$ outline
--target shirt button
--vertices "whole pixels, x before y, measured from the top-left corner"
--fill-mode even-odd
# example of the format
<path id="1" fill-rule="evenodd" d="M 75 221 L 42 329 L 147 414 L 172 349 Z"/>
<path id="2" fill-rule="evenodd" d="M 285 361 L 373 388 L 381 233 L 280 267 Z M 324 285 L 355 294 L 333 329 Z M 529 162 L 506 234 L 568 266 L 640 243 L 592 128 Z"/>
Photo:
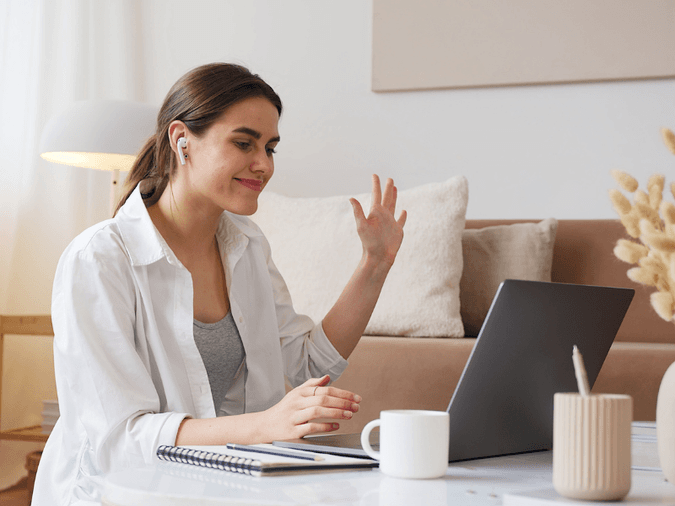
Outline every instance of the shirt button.
<path id="1" fill-rule="evenodd" d="M 243 321 L 243 317 L 239 317 L 239 322 L 242 323 L 243 323 L 244 319 Z"/>

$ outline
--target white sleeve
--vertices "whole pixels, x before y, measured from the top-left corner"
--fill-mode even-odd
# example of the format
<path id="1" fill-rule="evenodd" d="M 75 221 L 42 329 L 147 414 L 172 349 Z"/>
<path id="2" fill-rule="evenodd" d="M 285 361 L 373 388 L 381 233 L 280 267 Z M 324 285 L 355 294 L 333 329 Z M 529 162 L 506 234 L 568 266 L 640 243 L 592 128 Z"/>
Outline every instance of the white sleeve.
<path id="1" fill-rule="evenodd" d="M 265 240 L 267 264 L 274 292 L 276 313 L 278 321 L 285 375 L 290 384 L 295 387 L 314 377 L 320 377 L 326 374 L 330 375 L 332 381 L 336 380 L 344 371 L 348 363 L 334 347 L 326 335 L 320 322 L 315 324 L 308 316 L 297 314 L 293 307 L 291 297 L 286 284 L 271 257 L 269 246 Z"/>
<path id="2" fill-rule="evenodd" d="M 55 279 L 52 312 L 55 335 L 54 354 L 59 400 L 62 416 L 76 419 L 85 432 L 96 464 L 102 472 L 109 472 L 121 466 L 140 465 L 153 461 L 157 447 L 162 444 L 174 444 L 179 425 L 188 415 L 184 413 L 160 412 L 160 398 L 151 376 L 151 363 L 145 342 L 137 342 L 135 330 L 136 322 L 136 289 L 129 262 L 121 245 L 104 240 L 104 248 L 93 248 L 90 243 L 84 248 L 68 248 L 60 260 Z"/>

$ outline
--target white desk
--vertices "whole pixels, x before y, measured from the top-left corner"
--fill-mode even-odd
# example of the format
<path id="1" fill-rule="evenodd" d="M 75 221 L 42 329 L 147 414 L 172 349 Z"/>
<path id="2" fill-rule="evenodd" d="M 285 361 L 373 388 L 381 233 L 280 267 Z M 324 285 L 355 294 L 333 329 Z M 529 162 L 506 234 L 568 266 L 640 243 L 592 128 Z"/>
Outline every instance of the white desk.
<path id="1" fill-rule="evenodd" d="M 256 478 L 181 464 L 161 462 L 154 466 L 126 471 L 107 476 L 103 506 L 170 506 L 199 505 L 212 506 L 261 504 L 266 505 L 353 505 L 366 506 L 385 505 L 464 506 L 512 504 L 525 505 L 546 504 L 525 495 L 517 498 L 508 495 L 517 492 L 549 490 L 538 495 L 556 498 L 557 494 L 552 489 L 551 452 L 539 452 L 529 454 L 477 460 L 451 464 L 444 478 L 433 480 L 405 480 L 386 477 L 378 470 Z M 675 485 L 666 482 L 661 472 L 634 469 L 632 473 L 632 489 L 622 505 L 675 504 Z M 651 465 L 657 461 L 655 443 L 633 443 L 633 465 Z M 560 503 L 581 506 L 587 503 L 559 498 Z M 588 503 L 599 505 L 608 503 Z"/>
<path id="2" fill-rule="evenodd" d="M 515 491 L 538 490 L 551 487 L 551 452 L 545 452 L 513 457 L 504 457 L 450 465 L 445 478 L 434 480 L 403 480 L 386 477 L 377 470 L 338 473 L 256 478 L 173 463 L 161 463 L 153 467 L 131 470 L 109 476 L 103 506 L 152 506 L 257 504 L 274 505 L 297 505 L 301 504 L 324 505 L 423 505 L 427 506 L 502 505 L 504 494 Z M 633 471 L 631 492 L 622 505 L 675 504 L 675 486 L 665 481 L 661 473 L 652 471 Z M 585 503 L 570 501 L 580 506 Z M 515 504 L 527 504 L 524 500 Z"/>

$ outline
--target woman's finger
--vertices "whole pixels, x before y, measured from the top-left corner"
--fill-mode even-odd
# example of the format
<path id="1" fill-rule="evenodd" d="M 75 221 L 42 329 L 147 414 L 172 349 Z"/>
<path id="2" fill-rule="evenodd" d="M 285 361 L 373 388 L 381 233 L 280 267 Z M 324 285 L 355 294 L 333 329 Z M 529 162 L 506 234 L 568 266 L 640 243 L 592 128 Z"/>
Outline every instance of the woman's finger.
<path id="1" fill-rule="evenodd" d="M 338 423 L 324 422 L 311 422 L 299 425 L 295 428 L 299 431 L 298 432 L 296 437 L 301 438 L 305 436 L 310 434 L 330 432 L 337 430 L 341 427 Z"/>
<path id="2" fill-rule="evenodd" d="M 347 401 L 359 403 L 361 402 L 361 397 L 356 394 L 352 392 L 328 386 L 318 388 L 312 392 L 311 396 L 324 396 L 347 400 Z"/>
<path id="3" fill-rule="evenodd" d="M 311 378 L 303 383 L 303 384 L 297 387 L 297 389 L 304 389 L 305 391 L 308 389 L 312 389 L 317 386 L 322 386 L 327 385 L 330 381 L 330 375 L 324 375 L 323 377 L 317 378 Z"/>
<path id="4" fill-rule="evenodd" d="M 357 223 L 357 225 L 366 221 L 366 217 L 362 207 L 360 203 L 355 198 L 350 198 L 349 200 L 352 205 L 355 219 Z"/>
<path id="5" fill-rule="evenodd" d="M 292 421 L 294 425 L 298 425 L 316 420 L 349 420 L 354 416 L 354 412 L 348 409 L 332 408 L 314 405 L 298 411 L 293 416 Z"/>
<path id="6" fill-rule="evenodd" d="M 318 406 L 328 408 L 335 408 L 343 410 L 349 410 L 356 413 L 359 409 L 359 403 L 349 399 L 327 396 L 318 396 L 307 398 L 304 406 L 308 408 Z"/>
<path id="7" fill-rule="evenodd" d="M 407 212 L 404 210 L 403 210 L 397 222 L 401 229 L 404 227 L 407 219 Z"/>
<path id="8" fill-rule="evenodd" d="M 396 203 L 397 197 L 397 190 L 394 184 L 393 179 L 388 178 L 385 184 L 384 193 L 382 201 L 382 206 L 386 209 L 394 215 Z"/>
<path id="9" fill-rule="evenodd" d="M 372 197 L 371 210 L 375 208 L 376 206 L 381 205 L 382 199 L 382 194 L 380 180 L 378 174 L 373 174 L 372 179 Z"/>
<path id="10" fill-rule="evenodd" d="M 318 397 L 319 399 L 330 398 L 334 398 L 352 403 L 361 403 L 361 397 L 354 393 L 331 386 L 327 386 L 330 382 L 330 375 L 326 375 L 320 378 L 313 378 L 307 381 L 295 389 L 295 391 L 306 398 Z"/>

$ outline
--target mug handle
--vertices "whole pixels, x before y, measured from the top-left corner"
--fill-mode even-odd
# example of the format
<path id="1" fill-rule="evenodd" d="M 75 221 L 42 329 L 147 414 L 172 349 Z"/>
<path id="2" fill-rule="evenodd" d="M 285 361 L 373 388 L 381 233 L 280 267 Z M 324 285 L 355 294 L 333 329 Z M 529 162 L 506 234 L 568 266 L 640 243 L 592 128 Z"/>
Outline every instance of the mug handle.
<path id="1" fill-rule="evenodd" d="M 370 444 L 369 437 L 372 430 L 376 427 L 381 425 L 381 419 L 375 419 L 368 423 L 364 428 L 361 434 L 361 443 L 362 447 L 367 454 L 372 458 L 376 460 L 380 460 L 380 452 L 373 450 Z"/>

